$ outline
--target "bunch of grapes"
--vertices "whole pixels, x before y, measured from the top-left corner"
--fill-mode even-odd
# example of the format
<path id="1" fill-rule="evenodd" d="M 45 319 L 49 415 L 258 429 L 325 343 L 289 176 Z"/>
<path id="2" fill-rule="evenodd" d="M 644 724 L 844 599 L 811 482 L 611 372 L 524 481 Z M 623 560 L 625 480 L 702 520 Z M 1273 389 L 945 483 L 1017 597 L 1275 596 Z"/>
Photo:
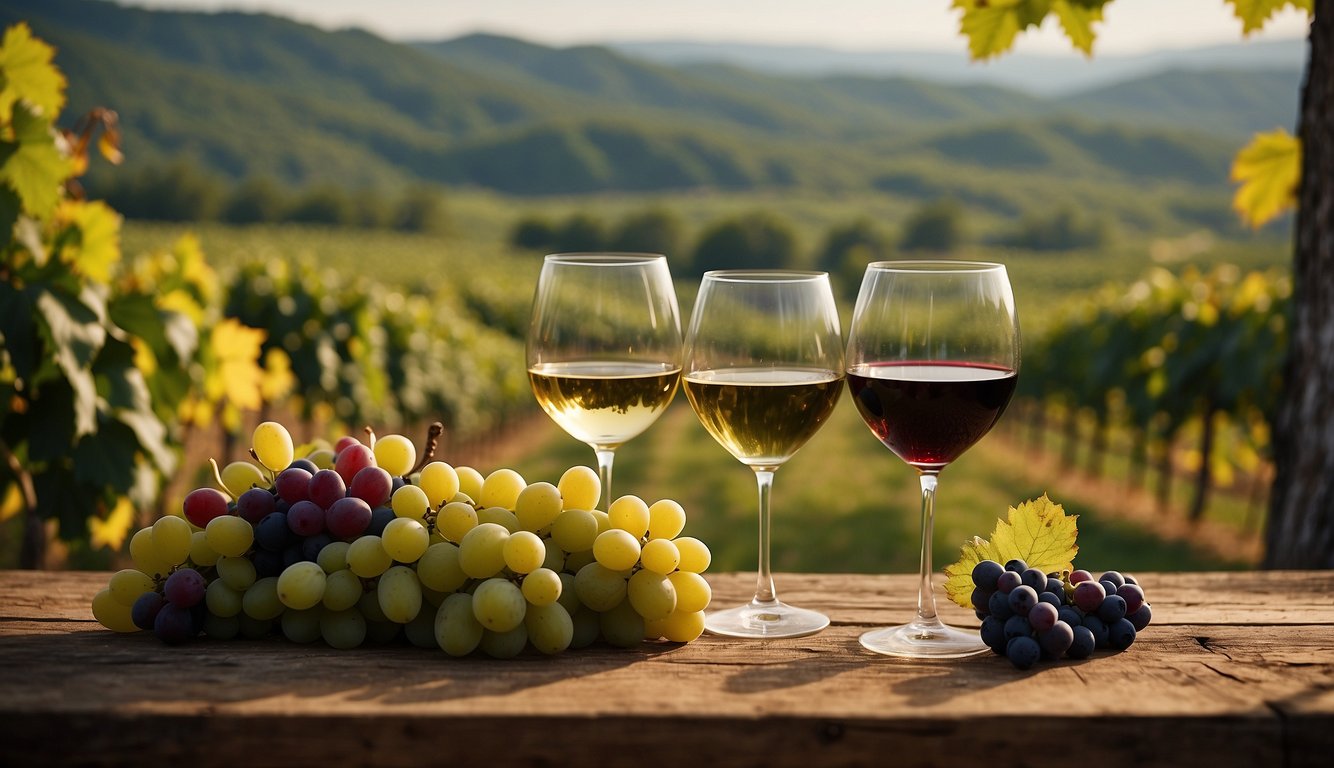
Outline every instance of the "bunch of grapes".
<path id="1" fill-rule="evenodd" d="M 132 536 L 129 549 L 136 568 L 119 571 L 91 602 L 95 618 L 115 631 L 150 630 L 166 643 L 183 643 L 203 633 L 212 638 L 263 637 L 277 629 L 290 640 L 348 648 L 403 636 L 411 643 L 463 657 L 478 649 L 496 658 L 514 657 L 529 645 L 548 655 L 602 641 L 630 648 L 646 639 L 688 643 L 701 635 L 711 591 L 703 576 L 712 555 L 699 539 L 681 536 L 687 516 L 679 503 L 666 499 L 650 504 L 631 494 L 612 501 L 606 513 L 595 509 L 603 491 L 597 473 L 585 466 L 570 467 L 556 483 L 528 483 L 512 469 L 499 469 L 484 477 L 475 469 L 424 459 L 418 464 L 414 443 L 396 434 L 365 444 L 350 437 L 296 459 L 291 435 L 282 425 L 267 421 L 255 429 L 252 452 L 258 463 L 234 462 L 217 474 L 222 489 L 200 488 L 185 496 L 182 517 L 167 516 Z"/>
<path id="2" fill-rule="evenodd" d="M 1150 622 L 1153 614 L 1143 591 L 1134 578 L 1111 570 L 1095 579 L 1088 570 L 1047 574 L 1017 559 L 1004 564 L 986 559 L 973 568 L 972 577 L 975 588 L 970 599 L 982 623 L 980 631 L 983 642 L 997 654 L 1006 656 L 1018 669 L 1029 669 L 1041 658 L 1087 659 L 1096 649 L 1126 650 Z"/>

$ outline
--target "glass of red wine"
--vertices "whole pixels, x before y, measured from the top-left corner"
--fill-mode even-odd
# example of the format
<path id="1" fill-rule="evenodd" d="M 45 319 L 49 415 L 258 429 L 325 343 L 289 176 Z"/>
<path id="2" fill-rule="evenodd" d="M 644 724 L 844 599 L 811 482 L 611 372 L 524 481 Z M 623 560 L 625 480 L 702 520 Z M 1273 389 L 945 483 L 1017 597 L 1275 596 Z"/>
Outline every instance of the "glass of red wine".
<path id="1" fill-rule="evenodd" d="M 1020 335 L 1011 287 L 1004 265 L 961 261 L 876 262 L 867 266 L 855 308 L 845 357 L 849 390 L 865 423 L 884 445 L 918 472 L 922 497 L 922 527 L 917 617 L 908 624 L 869 631 L 860 637 L 862 646 L 877 653 L 908 658 L 958 658 L 987 650 L 978 634 L 946 626 L 938 619 L 932 584 L 932 532 L 937 479 L 941 471 L 989 431 L 1002 415 L 1015 390 L 1020 362 Z"/>

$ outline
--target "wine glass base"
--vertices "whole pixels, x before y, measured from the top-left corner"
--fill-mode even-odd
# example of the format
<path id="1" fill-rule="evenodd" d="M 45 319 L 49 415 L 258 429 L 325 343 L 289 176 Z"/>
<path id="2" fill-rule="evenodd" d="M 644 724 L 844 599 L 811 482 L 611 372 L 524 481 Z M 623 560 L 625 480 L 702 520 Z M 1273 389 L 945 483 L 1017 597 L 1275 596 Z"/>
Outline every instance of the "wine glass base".
<path id="1" fill-rule="evenodd" d="M 952 659 L 975 655 L 989 650 L 976 631 L 965 631 L 936 622 L 926 623 L 914 623 L 869 631 L 860 636 L 859 641 L 864 648 L 879 654 L 904 658 L 927 659 Z"/>
<path id="2" fill-rule="evenodd" d="M 767 602 L 753 602 L 734 608 L 710 613 L 706 616 L 705 629 L 712 634 L 739 638 L 770 639 L 799 637 L 814 634 L 827 627 L 830 622 L 828 617 L 818 612 L 789 605 L 779 601 Z"/>

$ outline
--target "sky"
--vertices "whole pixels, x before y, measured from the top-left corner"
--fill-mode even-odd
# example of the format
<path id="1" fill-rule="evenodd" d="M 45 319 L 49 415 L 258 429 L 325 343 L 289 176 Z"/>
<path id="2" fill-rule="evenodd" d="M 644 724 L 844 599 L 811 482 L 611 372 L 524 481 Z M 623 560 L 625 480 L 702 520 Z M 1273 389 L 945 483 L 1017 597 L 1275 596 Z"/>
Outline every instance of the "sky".
<path id="1" fill-rule="evenodd" d="M 962 51 L 957 12 L 949 10 L 950 0 L 572 0 L 254 0 L 121 0 L 122 4 L 171 9 L 263 11 L 328 28 L 358 26 L 390 39 L 443 39 L 477 31 L 497 33 L 553 45 L 668 39 L 777 44 L 796 44 L 856 50 L 888 49 Z M 1115 0 L 1107 6 L 1094 54 L 1135 54 L 1147 51 L 1238 42 L 1242 28 L 1223 0 Z M 1067 53 L 1072 49 L 1051 17 L 1040 31 L 1021 36 L 1014 50 L 1027 53 Z M 1289 10 L 1274 17 L 1263 32 L 1250 36 L 1251 41 L 1305 37 L 1306 14 Z"/>

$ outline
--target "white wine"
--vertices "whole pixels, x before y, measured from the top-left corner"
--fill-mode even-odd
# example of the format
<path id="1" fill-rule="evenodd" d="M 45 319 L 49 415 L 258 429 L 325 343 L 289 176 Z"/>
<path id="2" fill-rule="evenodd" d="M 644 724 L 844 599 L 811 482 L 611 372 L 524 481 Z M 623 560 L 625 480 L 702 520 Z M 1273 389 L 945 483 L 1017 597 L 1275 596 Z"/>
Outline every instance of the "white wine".
<path id="1" fill-rule="evenodd" d="M 816 433 L 830 415 L 844 387 L 841 374 L 825 369 L 788 368 L 735 368 L 693 372 L 686 376 L 684 387 L 690 401 L 706 430 L 742 463 L 756 467 L 777 467 L 785 462 Z"/>
<path id="2" fill-rule="evenodd" d="M 646 430 L 660 415 L 675 394 L 681 370 L 669 364 L 640 362 L 581 361 L 539 364 L 529 369 L 529 378 L 538 403 L 570 435 L 583 442 L 601 448 L 615 448 Z"/>

